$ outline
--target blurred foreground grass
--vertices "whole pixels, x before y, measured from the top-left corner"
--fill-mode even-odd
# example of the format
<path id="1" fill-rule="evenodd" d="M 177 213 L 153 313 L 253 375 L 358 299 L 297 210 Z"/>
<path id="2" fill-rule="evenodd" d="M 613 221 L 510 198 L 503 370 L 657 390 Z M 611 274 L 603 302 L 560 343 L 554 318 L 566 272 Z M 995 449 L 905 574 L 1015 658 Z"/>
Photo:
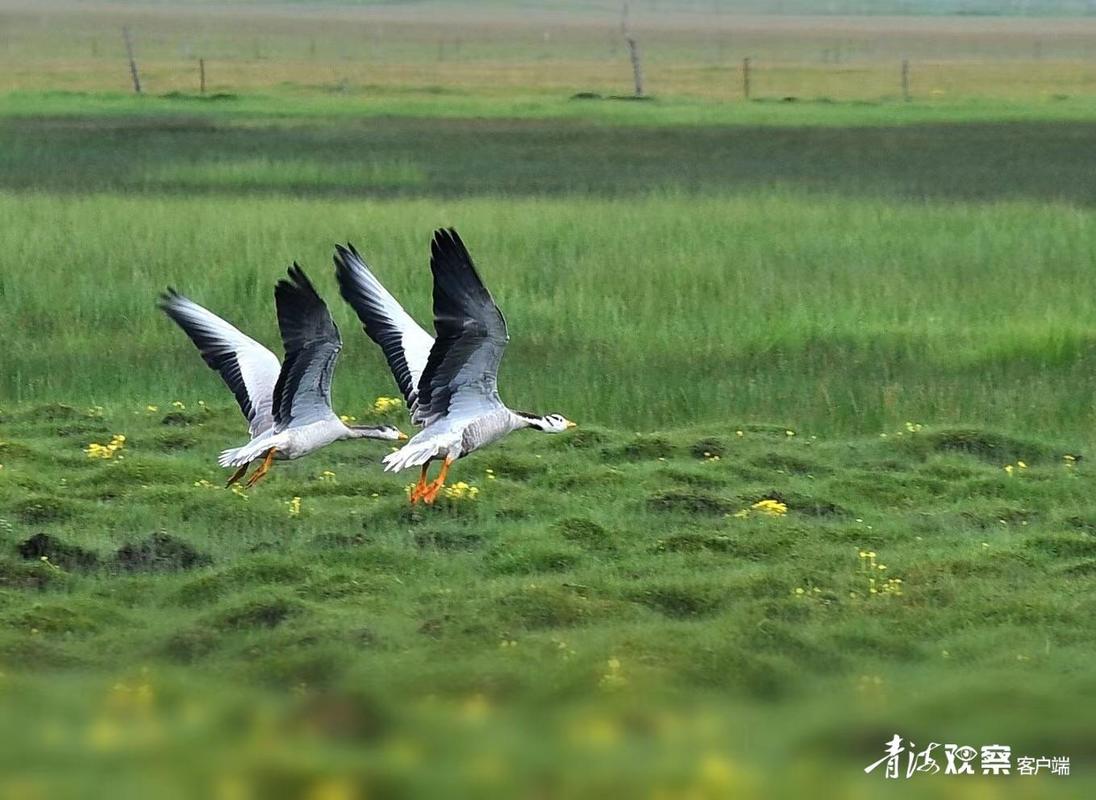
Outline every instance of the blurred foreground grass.
<path id="1" fill-rule="evenodd" d="M 459 463 L 454 475 L 479 493 L 412 510 L 405 502 L 405 477 L 379 473 L 380 445 L 344 443 L 308 461 L 278 465 L 265 483 L 243 495 L 220 489 L 213 454 L 240 437 L 235 410 L 214 411 L 187 397 L 175 406 L 21 406 L 5 409 L 0 457 L 0 704 L 0 797 L 94 797 L 108 778 L 118 797 L 600 796 L 691 797 L 843 797 L 880 790 L 883 778 L 861 774 L 895 731 L 918 742 L 1006 743 L 1018 754 L 1069 756 L 1074 776 L 967 780 L 924 775 L 889 789 L 901 796 L 1083 796 L 1096 745 L 1091 726 L 1096 511 L 1090 467 L 1076 445 L 913 424 L 870 439 L 813 438 L 778 425 L 712 425 L 639 435 L 590 426 L 561 437 L 520 436 Z M 109 459 L 84 453 L 119 433 L 127 438 Z"/>

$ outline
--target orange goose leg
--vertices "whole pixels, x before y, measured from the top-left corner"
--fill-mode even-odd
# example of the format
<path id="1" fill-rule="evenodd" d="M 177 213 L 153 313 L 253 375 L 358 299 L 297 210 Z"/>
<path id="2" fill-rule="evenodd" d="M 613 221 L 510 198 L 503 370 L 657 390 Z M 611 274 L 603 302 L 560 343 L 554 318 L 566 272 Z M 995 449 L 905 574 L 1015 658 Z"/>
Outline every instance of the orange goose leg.
<path id="1" fill-rule="evenodd" d="M 444 461 L 441 469 L 436 479 L 425 488 L 422 498 L 428 505 L 434 502 L 439 491 L 444 486 L 448 471 L 454 460 L 447 456 Z"/>
<path id="2" fill-rule="evenodd" d="M 251 488 L 267 474 L 275 457 L 277 449 L 272 447 L 267 453 L 260 467 L 254 472 L 246 484 L 246 488 Z"/>

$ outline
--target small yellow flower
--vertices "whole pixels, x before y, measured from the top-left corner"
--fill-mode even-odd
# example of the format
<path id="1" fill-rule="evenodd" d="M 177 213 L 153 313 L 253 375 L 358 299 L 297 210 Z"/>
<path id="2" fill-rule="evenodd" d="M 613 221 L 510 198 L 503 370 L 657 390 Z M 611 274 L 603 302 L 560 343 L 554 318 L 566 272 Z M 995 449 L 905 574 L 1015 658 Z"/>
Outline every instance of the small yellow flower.
<path id="1" fill-rule="evenodd" d="M 398 398 L 387 397 L 381 396 L 376 399 L 372 407 L 373 413 L 383 415 L 400 409 L 403 405 L 403 401 Z"/>
<path id="2" fill-rule="evenodd" d="M 298 495 L 287 502 L 289 516 L 294 517 L 299 516 L 301 512 L 301 499 Z"/>
<path id="3" fill-rule="evenodd" d="M 1018 460 L 1016 465 L 1018 469 L 1024 470 L 1022 469 L 1027 469 L 1027 466 L 1025 462 Z"/>
<path id="4" fill-rule="evenodd" d="M 340 420 L 345 424 L 349 424 L 357 421 L 357 417 L 350 415 L 340 415 Z"/>
<path id="5" fill-rule="evenodd" d="M 790 430 L 785 430 L 785 435 L 788 437 L 793 437 L 796 435 L 795 431 L 788 429 Z"/>
<path id="6" fill-rule="evenodd" d="M 151 413 L 156 413 L 159 409 L 157 405 L 150 404 L 146 406 L 146 412 Z"/>
<path id="7" fill-rule="evenodd" d="M 173 407 L 177 410 L 185 410 L 186 406 L 183 402 L 177 400 L 172 403 Z"/>
<path id="8" fill-rule="evenodd" d="M 115 434 L 110 441 L 105 445 L 98 443 L 91 443 L 86 447 L 84 451 L 89 458 L 112 459 L 124 448 L 126 437 L 121 434 Z M 119 454 L 117 458 L 123 458 Z"/>
<path id="9" fill-rule="evenodd" d="M 324 470 L 319 477 L 319 480 L 323 482 L 333 483 L 337 482 L 336 475 L 333 471 L 329 470 Z"/>
<path id="10" fill-rule="evenodd" d="M 777 500 L 771 499 L 763 499 L 752 504 L 751 509 L 763 514 L 771 516 L 782 516 L 786 514 L 788 509 L 786 504 Z"/>
<path id="11" fill-rule="evenodd" d="M 446 487 L 442 490 L 444 495 L 447 499 L 459 501 L 462 500 L 475 500 L 479 493 L 479 489 L 465 482 L 461 481 Z"/>
<path id="12" fill-rule="evenodd" d="M 1010 464 L 1004 466 L 1004 470 L 1008 476 L 1012 476 L 1014 472 L 1014 466 Z"/>

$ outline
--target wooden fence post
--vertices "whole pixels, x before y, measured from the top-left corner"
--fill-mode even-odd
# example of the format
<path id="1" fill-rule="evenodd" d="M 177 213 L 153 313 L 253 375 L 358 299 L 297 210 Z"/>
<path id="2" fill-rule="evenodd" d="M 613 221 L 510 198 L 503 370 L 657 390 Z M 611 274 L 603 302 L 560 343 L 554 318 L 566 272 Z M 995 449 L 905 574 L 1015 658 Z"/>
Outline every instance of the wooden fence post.
<path id="1" fill-rule="evenodd" d="M 908 59 L 903 59 L 901 67 L 901 84 L 903 100 L 907 102 L 911 101 L 910 84 L 910 67 Z"/>
<path id="2" fill-rule="evenodd" d="M 751 96 L 751 57 L 746 57 L 743 59 L 742 66 L 743 96 L 745 100 L 750 100 Z"/>
<path id="3" fill-rule="evenodd" d="M 128 26 L 123 27 L 123 37 L 127 53 L 131 75 L 135 93 L 141 94 L 142 90 L 137 63 L 135 59 L 130 32 Z"/>
<path id="4" fill-rule="evenodd" d="M 200 93 L 204 95 L 206 92 L 206 74 L 204 58 L 199 58 L 200 86 Z"/>
<path id="5" fill-rule="evenodd" d="M 628 45 L 633 72 L 635 91 L 635 97 L 641 98 L 645 96 L 644 89 L 644 84 L 641 60 L 638 43 L 631 34 L 627 34 L 625 38 Z"/>

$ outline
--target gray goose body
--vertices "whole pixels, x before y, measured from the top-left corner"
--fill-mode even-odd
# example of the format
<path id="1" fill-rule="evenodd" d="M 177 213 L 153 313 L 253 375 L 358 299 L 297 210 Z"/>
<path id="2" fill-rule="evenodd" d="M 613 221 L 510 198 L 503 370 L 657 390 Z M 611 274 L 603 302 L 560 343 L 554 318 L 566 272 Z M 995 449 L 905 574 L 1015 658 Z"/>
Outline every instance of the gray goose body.
<path id="1" fill-rule="evenodd" d="M 505 319 L 482 281 L 463 242 L 454 229 L 440 229 L 434 232 L 431 248 L 435 337 L 430 337 L 379 282 L 352 246 L 336 248 L 335 265 L 342 295 L 355 310 L 367 334 L 381 347 L 416 425 L 423 427 L 404 447 L 384 458 L 385 471 L 396 471 L 419 465 L 423 471 L 411 499 L 432 502 L 445 480 L 450 463 L 521 428 L 532 427 L 547 432 L 559 432 L 575 425 L 556 413 L 545 416 L 511 411 L 499 398 L 496 375 L 509 338 Z M 442 472 L 428 487 L 425 482 L 427 467 L 432 460 L 443 460 Z"/>
<path id="2" fill-rule="evenodd" d="M 335 415 L 330 406 L 330 382 L 342 343 L 329 311 L 299 266 L 295 264 L 289 271 L 290 280 L 281 280 L 274 289 L 279 325 L 286 353 L 284 364 L 269 350 L 202 306 L 170 289 L 161 299 L 161 307 L 191 338 L 210 367 L 217 371 L 232 391 L 249 424 L 250 442 L 220 453 L 219 465 L 238 468 L 230 483 L 235 482 L 253 461 L 264 457 L 263 466 L 251 477 L 250 486 L 266 474 L 272 459 L 297 459 L 343 438 L 366 438 L 393 440 L 407 437 L 391 426 L 350 428 Z"/>

